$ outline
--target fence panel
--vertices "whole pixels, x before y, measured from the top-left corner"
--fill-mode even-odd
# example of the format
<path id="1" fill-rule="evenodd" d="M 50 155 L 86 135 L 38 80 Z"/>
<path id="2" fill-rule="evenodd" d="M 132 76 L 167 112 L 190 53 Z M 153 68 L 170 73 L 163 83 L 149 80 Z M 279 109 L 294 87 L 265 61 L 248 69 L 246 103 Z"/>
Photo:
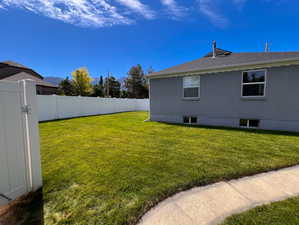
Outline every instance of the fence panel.
<path id="1" fill-rule="evenodd" d="M 6 204 L 10 201 L 30 191 L 35 190 L 42 185 L 40 168 L 39 143 L 36 104 L 35 85 L 33 81 L 22 81 L 20 82 L 0 82 L 0 206 Z"/>
<path id="2" fill-rule="evenodd" d="M 149 111 L 149 99 L 127 99 L 107 98 L 89 97 L 67 96 L 58 96 L 54 95 L 50 96 L 38 95 L 37 97 L 38 103 L 39 117 L 39 121 L 45 121 L 59 119 L 70 118 L 84 116 L 106 114 L 121 112 L 136 111 Z"/>
<path id="3" fill-rule="evenodd" d="M 22 132 L 23 128 L 22 126 L 21 105 L 21 94 L 18 83 L 0 83 L 0 123 L 1 121 L 0 130 L 0 175 L 1 179 L 0 184 L 0 205 L 6 204 L 7 200 L 5 196 L 12 199 L 27 192 L 27 182 L 25 168 L 26 168 L 25 157 L 25 140 Z"/>

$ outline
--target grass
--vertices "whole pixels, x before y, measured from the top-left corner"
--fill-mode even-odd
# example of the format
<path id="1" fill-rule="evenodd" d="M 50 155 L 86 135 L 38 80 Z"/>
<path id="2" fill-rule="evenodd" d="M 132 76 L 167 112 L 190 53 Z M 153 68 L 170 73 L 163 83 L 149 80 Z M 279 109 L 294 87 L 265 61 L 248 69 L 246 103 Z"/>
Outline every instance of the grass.
<path id="1" fill-rule="evenodd" d="M 179 191 L 200 185 L 204 185 L 222 180 L 226 180 L 292 165 L 299 163 L 299 138 L 297 134 L 288 133 L 200 127 L 192 127 L 154 122 L 142 122 L 148 117 L 146 112 L 134 112 L 81 118 L 42 123 L 40 125 L 42 153 L 42 164 L 44 184 L 45 218 L 45 224 L 50 225 L 59 224 L 118 225 L 135 224 L 146 211 L 161 200 Z"/>
<path id="2" fill-rule="evenodd" d="M 225 221 L 222 225 L 299 225 L 299 197 L 296 198 L 292 198 L 284 201 L 274 203 L 267 205 L 261 206 L 240 214 L 229 217 Z"/>

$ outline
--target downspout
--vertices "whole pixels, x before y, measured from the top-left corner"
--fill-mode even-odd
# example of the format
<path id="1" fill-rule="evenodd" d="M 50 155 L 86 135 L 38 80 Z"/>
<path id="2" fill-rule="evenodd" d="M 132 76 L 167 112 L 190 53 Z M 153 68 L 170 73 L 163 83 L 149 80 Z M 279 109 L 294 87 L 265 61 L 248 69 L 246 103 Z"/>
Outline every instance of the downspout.
<path id="1" fill-rule="evenodd" d="M 151 102 L 151 98 L 150 93 L 151 95 L 150 86 L 151 88 L 150 81 L 152 79 L 148 78 L 146 79 L 148 79 L 149 89 L 149 110 L 148 114 L 149 112 L 148 117 L 144 122 L 147 122 L 151 121 L 151 105 L 150 107 Z"/>

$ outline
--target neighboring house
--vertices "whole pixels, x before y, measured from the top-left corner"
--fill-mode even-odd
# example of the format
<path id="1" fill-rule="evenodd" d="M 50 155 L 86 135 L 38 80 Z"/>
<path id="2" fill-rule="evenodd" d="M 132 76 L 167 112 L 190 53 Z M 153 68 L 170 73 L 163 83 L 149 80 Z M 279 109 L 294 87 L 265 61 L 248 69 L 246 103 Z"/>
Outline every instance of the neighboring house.
<path id="1" fill-rule="evenodd" d="M 201 58 L 181 65 L 176 66 L 148 75 L 150 83 L 150 119 L 154 121 L 161 121 L 165 122 L 234 127 L 255 128 L 277 130 L 299 131 L 299 52 L 269 52 L 247 53 L 234 53 L 217 48 L 215 43 L 212 52 Z"/>
<path id="2" fill-rule="evenodd" d="M 57 94 L 58 90 L 58 87 L 48 82 L 44 81 L 42 76 L 33 70 L 22 65 L 14 62 L 8 61 L 4 62 L 0 62 L 0 80 L 13 81 L 15 81 L 27 79 L 31 79 L 35 81 L 36 83 L 37 94 L 44 95 L 48 95 Z"/>

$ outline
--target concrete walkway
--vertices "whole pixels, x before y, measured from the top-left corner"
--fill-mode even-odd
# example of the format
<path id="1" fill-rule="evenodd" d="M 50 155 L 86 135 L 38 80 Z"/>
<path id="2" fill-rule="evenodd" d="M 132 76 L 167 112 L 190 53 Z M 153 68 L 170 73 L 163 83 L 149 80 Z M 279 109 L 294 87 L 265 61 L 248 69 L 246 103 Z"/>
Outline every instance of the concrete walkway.
<path id="1" fill-rule="evenodd" d="M 299 166 L 296 166 L 280 170 L 256 175 L 226 182 L 221 182 L 211 185 L 191 189 L 191 190 L 179 193 L 163 201 L 147 213 L 141 220 L 139 225 L 204 225 L 217 224 L 221 222 L 227 217 L 233 214 L 241 212 L 260 205 L 289 198 L 293 196 L 299 195 Z"/>

